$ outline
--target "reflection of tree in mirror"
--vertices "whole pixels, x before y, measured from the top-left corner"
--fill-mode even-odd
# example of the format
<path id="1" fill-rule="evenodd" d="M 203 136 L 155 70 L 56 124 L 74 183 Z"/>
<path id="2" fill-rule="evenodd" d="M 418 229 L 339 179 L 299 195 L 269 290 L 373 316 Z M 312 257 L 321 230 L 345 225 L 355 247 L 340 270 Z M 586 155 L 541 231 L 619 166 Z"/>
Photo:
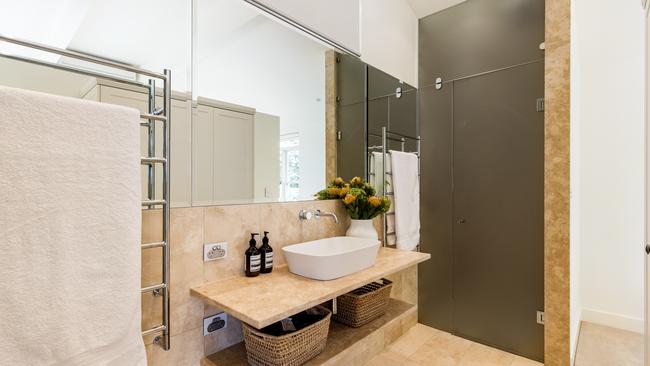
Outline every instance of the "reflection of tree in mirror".
<path id="1" fill-rule="evenodd" d="M 300 194 L 300 153 L 299 149 L 300 141 L 297 133 L 290 134 L 281 135 L 280 146 L 280 171 L 281 169 L 280 196 L 281 200 L 285 200 L 290 201 L 297 200 Z"/>

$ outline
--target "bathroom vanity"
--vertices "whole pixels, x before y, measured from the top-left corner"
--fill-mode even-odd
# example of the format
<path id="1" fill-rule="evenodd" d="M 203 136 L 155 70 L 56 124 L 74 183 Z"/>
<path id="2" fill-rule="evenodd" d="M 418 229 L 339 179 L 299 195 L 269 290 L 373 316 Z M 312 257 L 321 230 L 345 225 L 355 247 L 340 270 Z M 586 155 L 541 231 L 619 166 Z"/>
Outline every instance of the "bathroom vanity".
<path id="1" fill-rule="evenodd" d="M 373 266 L 355 273 L 329 281 L 313 280 L 291 273 L 286 266 L 278 267 L 270 274 L 253 278 L 238 276 L 227 280 L 204 284 L 191 289 L 192 296 L 198 297 L 206 303 L 224 311 L 255 328 L 259 329 L 316 305 L 324 303 L 368 283 L 412 267 L 431 258 L 429 253 L 409 252 L 386 248 L 380 248 L 376 262 Z M 367 360 L 397 338 L 417 322 L 417 305 L 392 297 L 386 314 L 370 323 L 358 328 L 351 328 L 332 321 L 326 348 L 321 354 L 307 363 L 308 365 L 349 364 L 355 360 Z M 203 365 L 209 366 L 224 365 L 247 365 L 245 346 L 240 343 L 202 359 Z M 363 343 L 368 347 L 356 347 Z M 355 352 L 348 352 L 354 348 Z"/>

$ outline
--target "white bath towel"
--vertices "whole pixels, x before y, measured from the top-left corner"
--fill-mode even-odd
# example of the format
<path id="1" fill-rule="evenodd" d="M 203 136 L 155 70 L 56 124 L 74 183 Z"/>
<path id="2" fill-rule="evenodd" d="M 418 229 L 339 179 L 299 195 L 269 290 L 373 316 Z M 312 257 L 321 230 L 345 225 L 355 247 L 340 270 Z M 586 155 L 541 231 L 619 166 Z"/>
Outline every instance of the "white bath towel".
<path id="1" fill-rule="evenodd" d="M 420 201 L 419 175 L 418 158 L 416 154 L 397 151 L 391 151 L 392 180 L 393 184 L 395 203 L 395 225 L 397 240 L 397 248 L 404 250 L 413 250 L 417 247 L 420 237 L 420 215 L 419 211 Z"/>
<path id="2" fill-rule="evenodd" d="M 146 365 L 146 356 L 141 333 L 140 164 L 139 112 L 133 109 L 16 89 L 0 87 L 0 365 L 58 365 L 73 366 L 106 365 L 135 366 Z"/>
<path id="3" fill-rule="evenodd" d="M 387 245 L 396 245 L 394 207 L 395 209 L 392 181 L 391 158 L 389 153 L 386 158 L 385 172 L 389 174 L 384 175 L 383 154 L 378 152 L 373 152 L 371 156 L 371 168 L 370 183 L 378 190 L 379 194 L 387 195 L 391 201 L 391 206 L 386 217 Z M 382 191 L 382 186 L 384 187 Z"/>

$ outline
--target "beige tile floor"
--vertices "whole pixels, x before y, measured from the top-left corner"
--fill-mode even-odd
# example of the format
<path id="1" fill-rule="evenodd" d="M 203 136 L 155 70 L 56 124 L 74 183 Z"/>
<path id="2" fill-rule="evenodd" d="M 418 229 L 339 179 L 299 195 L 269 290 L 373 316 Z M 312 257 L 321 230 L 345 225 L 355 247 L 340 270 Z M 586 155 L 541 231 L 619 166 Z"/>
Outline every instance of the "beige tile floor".
<path id="1" fill-rule="evenodd" d="M 591 323 L 583 322 L 581 326 L 575 363 L 575 366 L 643 366 L 644 338 L 642 334 L 617 329 Z"/>
<path id="2" fill-rule="evenodd" d="M 420 324 L 418 324 L 389 346 L 386 350 L 370 361 L 366 366 L 390 366 L 394 365 L 403 366 L 542 366 L 542 364 L 499 350 L 473 342 Z"/>

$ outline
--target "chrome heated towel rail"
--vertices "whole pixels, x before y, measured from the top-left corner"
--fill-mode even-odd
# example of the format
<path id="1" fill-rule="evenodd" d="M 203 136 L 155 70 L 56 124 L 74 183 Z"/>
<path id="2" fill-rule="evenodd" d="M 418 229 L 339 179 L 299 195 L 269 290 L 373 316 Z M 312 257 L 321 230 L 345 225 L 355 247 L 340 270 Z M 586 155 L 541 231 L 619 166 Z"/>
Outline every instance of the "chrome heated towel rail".
<path id="1" fill-rule="evenodd" d="M 0 53 L 0 57 L 34 64 L 85 75 L 93 77 L 97 77 L 144 88 L 148 91 L 148 113 L 141 113 L 140 118 L 145 121 L 139 124 L 147 128 L 148 136 L 148 156 L 141 158 L 141 164 L 148 167 L 147 199 L 142 201 L 142 206 L 150 208 L 162 207 L 162 241 L 141 244 L 142 251 L 157 248 L 162 248 L 162 279 L 161 283 L 142 288 L 140 292 L 162 297 L 162 320 L 160 325 L 143 331 L 142 336 L 159 334 L 154 339 L 154 343 L 158 344 L 165 350 L 170 350 L 170 298 L 169 293 L 170 271 L 170 249 L 169 245 L 170 231 L 170 171 L 171 91 L 171 71 L 166 69 L 163 73 L 159 73 L 77 52 L 48 46 L 28 41 L 8 37 L 0 35 L 0 42 L 6 42 L 91 63 L 129 72 L 149 78 L 149 82 L 145 83 L 135 80 L 124 79 L 103 73 L 75 67 L 19 56 Z M 162 124 L 163 142 L 162 157 L 156 157 L 155 134 L 157 122 Z M 155 173 L 157 165 L 163 168 L 161 199 L 156 199 L 155 188 Z M 155 102 L 156 90 L 155 79 L 163 82 L 163 104 L 161 108 L 156 108 Z"/>

